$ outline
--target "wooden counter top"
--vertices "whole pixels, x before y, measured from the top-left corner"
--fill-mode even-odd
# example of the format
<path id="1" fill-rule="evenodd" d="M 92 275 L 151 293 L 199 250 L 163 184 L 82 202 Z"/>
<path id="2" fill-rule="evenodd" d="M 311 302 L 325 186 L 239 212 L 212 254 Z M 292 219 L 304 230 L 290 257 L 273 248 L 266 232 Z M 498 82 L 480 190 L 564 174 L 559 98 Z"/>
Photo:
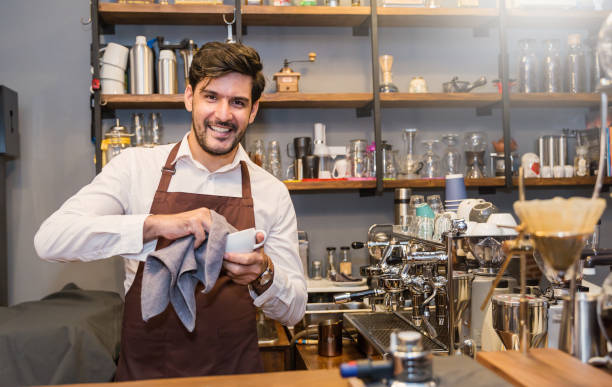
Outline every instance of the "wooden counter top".
<path id="1" fill-rule="evenodd" d="M 223 387 L 234 386 L 247 387 L 251 386 L 282 387 L 310 387 L 314 386 L 319 387 L 345 387 L 350 385 L 346 379 L 342 379 L 337 369 L 330 370 L 306 371 L 294 371 L 267 373 L 253 374 L 181 378 L 158 379 L 150 380 L 128 382 L 112 383 L 96 383 L 63 385 L 63 387 L 115 387 L 119 386 L 132 387 L 198 387 L 202 386 L 213 387 Z"/>
<path id="2" fill-rule="evenodd" d="M 612 376 L 601 370 L 589 365 L 582 363 L 577 359 L 559 350 L 547 348 L 531 349 L 526 357 L 517 351 L 481 352 L 477 353 L 477 361 L 516 386 L 558 387 L 583 386 L 612 386 Z"/>
<path id="3" fill-rule="evenodd" d="M 304 367 L 308 370 L 335 369 L 339 368 L 340 364 L 350 361 L 367 358 L 358 348 L 356 344 L 352 343 L 344 343 L 343 347 L 343 351 L 341 355 L 333 357 L 326 357 L 318 355 L 318 347 L 316 344 L 310 345 L 302 345 L 300 344 L 296 345 L 298 355 L 303 362 Z M 299 358 L 295 361 L 299 363 Z"/>

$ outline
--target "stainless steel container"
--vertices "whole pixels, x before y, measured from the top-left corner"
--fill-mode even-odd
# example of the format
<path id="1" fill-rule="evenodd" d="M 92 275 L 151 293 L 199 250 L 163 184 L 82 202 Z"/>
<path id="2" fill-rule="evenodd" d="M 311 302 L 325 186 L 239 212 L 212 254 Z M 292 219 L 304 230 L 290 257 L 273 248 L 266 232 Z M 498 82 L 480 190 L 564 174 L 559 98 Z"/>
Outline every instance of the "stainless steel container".
<path id="1" fill-rule="evenodd" d="M 519 350 L 520 323 L 519 315 L 520 303 L 520 294 L 500 294 L 492 297 L 492 325 L 507 350 Z M 529 345 L 530 348 L 541 348 L 545 347 L 547 335 L 547 310 L 548 308 L 546 299 L 537 297 L 527 296 L 528 302 L 527 324 Z"/>
<path id="2" fill-rule="evenodd" d="M 130 64 L 130 94 L 154 94 L 154 63 L 152 50 L 147 46 L 146 36 L 137 36 L 135 44 L 130 50 L 129 60 Z"/>
<path id="3" fill-rule="evenodd" d="M 605 356 L 607 351 L 605 338 L 597 322 L 597 295 L 585 293 L 576 293 L 575 305 L 574 334 L 572 338 L 571 322 L 569 317 L 568 308 L 570 301 L 568 296 L 563 301 L 563 311 L 561 321 L 559 340 L 559 349 L 572 354 L 572 345 L 574 356 L 586 363 L 590 358 L 598 356 Z M 575 337 L 575 343 L 573 343 L 573 337 Z"/>
<path id="4" fill-rule="evenodd" d="M 318 354 L 321 356 L 330 357 L 342 355 L 342 320 L 333 320 L 331 319 L 320 322 L 318 326 L 319 339 L 318 344 Z"/>
<path id="5" fill-rule="evenodd" d="M 178 94 L 177 66 L 176 57 L 172 50 L 161 50 L 159 54 L 158 65 L 158 84 L 159 94 Z"/>
<path id="6" fill-rule="evenodd" d="M 410 195 L 411 197 L 412 191 L 410 188 L 396 188 L 394 194 L 394 224 L 398 225 L 402 224 L 402 220 L 407 221 L 409 213 Z"/>
<path id="7" fill-rule="evenodd" d="M 555 166 L 563 166 L 567 164 L 567 138 L 563 135 L 546 135 L 538 138 L 538 148 L 541 166 L 548 166 L 552 168 Z"/>

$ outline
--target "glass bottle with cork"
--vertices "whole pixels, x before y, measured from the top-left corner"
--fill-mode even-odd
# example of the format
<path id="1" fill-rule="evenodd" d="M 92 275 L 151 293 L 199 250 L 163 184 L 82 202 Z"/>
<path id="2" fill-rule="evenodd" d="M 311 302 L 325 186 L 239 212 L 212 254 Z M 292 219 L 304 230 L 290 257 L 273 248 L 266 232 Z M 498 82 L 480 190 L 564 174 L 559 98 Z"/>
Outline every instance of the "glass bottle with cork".
<path id="1" fill-rule="evenodd" d="M 352 263 L 350 259 L 349 254 L 350 247 L 346 246 L 342 246 L 341 248 L 340 246 L 341 252 L 341 259 L 340 266 L 339 268 L 341 273 L 347 275 L 347 276 L 351 276 L 352 272 Z"/>

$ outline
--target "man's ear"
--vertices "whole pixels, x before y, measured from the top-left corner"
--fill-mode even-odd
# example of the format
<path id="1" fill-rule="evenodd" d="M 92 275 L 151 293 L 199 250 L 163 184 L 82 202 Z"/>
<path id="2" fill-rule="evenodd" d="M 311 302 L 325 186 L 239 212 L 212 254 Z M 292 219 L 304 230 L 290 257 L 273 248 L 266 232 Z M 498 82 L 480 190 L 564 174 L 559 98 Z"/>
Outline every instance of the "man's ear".
<path id="1" fill-rule="evenodd" d="M 249 124 L 252 124 L 258 111 L 259 105 L 259 100 L 253 104 L 249 118 Z"/>
<path id="2" fill-rule="evenodd" d="M 188 112 L 192 112 L 193 106 L 193 90 L 191 86 L 192 85 L 187 85 L 184 95 L 184 101 L 185 107 Z"/>

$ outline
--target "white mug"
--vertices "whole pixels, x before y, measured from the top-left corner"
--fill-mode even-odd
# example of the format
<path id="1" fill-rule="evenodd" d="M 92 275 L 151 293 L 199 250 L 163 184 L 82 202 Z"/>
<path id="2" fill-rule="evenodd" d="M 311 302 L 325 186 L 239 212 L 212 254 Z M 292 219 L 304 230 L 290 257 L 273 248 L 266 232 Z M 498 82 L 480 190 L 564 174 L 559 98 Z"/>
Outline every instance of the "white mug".
<path id="1" fill-rule="evenodd" d="M 104 54 L 101 60 L 101 62 L 113 65 L 122 68 L 125 72 L 127 65 L 129 50 L 127 47 L 120 45 L 116 43 L 111 42 L 106 46 L 99 51 L 104 51 Z"/>
<path id="2" fill-rule="evenodd" d="M 261 230 L 257 230 L 254 228 L 247 229 L 228 234 L 226 242 L 226 247 L 225 251 L 232 253 L 246 253 L 251 252 L 260 247 L 264 244 L 267 237 L 266 231 Z M 264 240 L 260 243 L 256 243 L 256 234 L 261 232 L 264 236 Z"/>
<path id="3" fill-rule="evenodd" d="M 542 178 L 552 178 L 553 176 L 553 172 L 551 167 L 549 166 L 542 166 L 540 170 L 540 174 Z"/>
<path id="4" fill-rule="evenodd" d="M 572 165 L 565 165 L 564 168 L 564 177 L 569 178 L 573 177 L 574 175 L 574 166 Z"/>
<path id="5" fill-rule="evenodd" d="M 335 178 L 343 178 L 347 177 L 348 167 L 348 162 L 346 158 L 342 158 L 335 161 L 332 173 L 332 177 Z"/>

